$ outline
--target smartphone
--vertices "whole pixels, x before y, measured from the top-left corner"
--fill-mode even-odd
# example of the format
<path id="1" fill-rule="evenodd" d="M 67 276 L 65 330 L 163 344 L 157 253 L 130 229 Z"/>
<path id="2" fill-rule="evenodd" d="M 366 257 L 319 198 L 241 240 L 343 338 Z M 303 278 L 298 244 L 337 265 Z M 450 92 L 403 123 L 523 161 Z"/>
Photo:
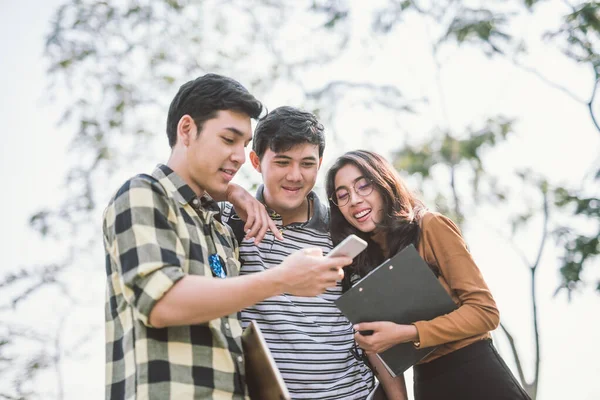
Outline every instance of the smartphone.
<path id="1" fill-rule="evenodd" d="M 332 251 L 327 254 L 327 257 L 341 256 L 345 256 L 353 258 L 355 257 L 367 247 L 367 242 L 355 235 L 353 233 L 347 237 L 335 247 Z"/>

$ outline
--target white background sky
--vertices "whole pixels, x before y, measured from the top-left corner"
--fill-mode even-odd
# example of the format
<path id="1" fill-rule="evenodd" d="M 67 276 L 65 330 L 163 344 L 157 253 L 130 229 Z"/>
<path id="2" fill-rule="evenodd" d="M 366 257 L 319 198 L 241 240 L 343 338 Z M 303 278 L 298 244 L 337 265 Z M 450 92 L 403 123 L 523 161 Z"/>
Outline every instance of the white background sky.
<path id="1" fill-rule="evenodd" d="M 47 89 L 46 63 L 42 56 L 45 35 L 48 31 L 52 15 L 60 0 L 0 0 L 0 120 L 2 124 L 1 166 L 3 187 L 2 208 L 4 215 L 2 227 L 3 259 L 2 274 L 20 265 L 43 261 L 48 248 L 41 245 L 27 226 L 27 217 L 40 207 L 56 204 L 60 198 L 60 187 L 67 166 L 64 161 L 70 134 L 68 130 L 55 127 L 61 111 L 60 104 L 53 104 Z M 594 131 L 584 108 L 523 73 L 507 74 L 502 63 L 490 73 L 497 79 L 481 78 L 490 87 L 489 98 L 481 99 L 483 116 L 492 108 L 521 117 L 520 132 L 524 134 L 512 140 L 510 148 L 491 159 L 492 164 L 501 165 L 514 158 L 566 183 L 579 181 L 585 169 L 600 152 L 600 133 Z M 542 339 L 542 362 L 540 400 L 563 399 L 567 398 L 593 400 L 600 398 L 600 364 L 597 360 L 600 355 L 600 297 L 589 288 L 568 304 L 564 295 L 552 298 L 559 276 L 549 252 L 540 271 L 538 290 Z M 490 231 L 488 221 L 502 216 L 482 216 L 482 222 L 469 226 L 467 236 L 472 252 L 493 292 L 501 310 L 503 320 L 516 335 L 529 376 L 533 361 L 527 271 L 509 247 Z M 85 357 L 70 361 L 64 368 L 66 398 L 103 399 L 104 370 L 102 334 L 92 340 Z M 100 279 L 105 269 L 101 257 L 94 267 L 93 280 L 79 280 L 75 283 L 98 294 L 88 312 L 89 320 L 70 321 L 70 328 L 95 322 L 102 331 L 104 281 Z M 568 81 L 585 96 L 589 78 L 579 70 L 564 69 L 550 54 L 540 52 L 535 55 L 542 64 L 555 67 L 546 71 L 562 79 L 569 73 Z M 477 79 L 469 68 L 477 68 L 477 61 L 467 64 L 462 60 L 449 60 L 447 68 L 449 74 Z M 38 314 L 35 305 L 19 310 L 24 317 L 52 325 L 53 313 Z M 448 104 L 452 123 L 462 124 L 461 118 L 471 118 L 461 111 L 462 104 Z M 508 363 L 512 366 L 506 344 L 498 334 L 498 346 Z M 449 84 L 448 91 L 454 84 L 464 88 L 465 102 L 470 90 L 461 80 Z M 50 375 L 44 380 L 49 394 L 56 391 Z M 48 291 L 41 300 L 52 304 L 56 292 Z M 533 237 L 523 247 L 533 250 L 537 245 L 537 237 Z M 408 65 L 418 71 L 418 65 Z M 268 104 L 272 109 L 280 104 Z M 543 150 L 538 143 L 546 143 Z M 597 276 L 597 271 L 586 276 Z"/>

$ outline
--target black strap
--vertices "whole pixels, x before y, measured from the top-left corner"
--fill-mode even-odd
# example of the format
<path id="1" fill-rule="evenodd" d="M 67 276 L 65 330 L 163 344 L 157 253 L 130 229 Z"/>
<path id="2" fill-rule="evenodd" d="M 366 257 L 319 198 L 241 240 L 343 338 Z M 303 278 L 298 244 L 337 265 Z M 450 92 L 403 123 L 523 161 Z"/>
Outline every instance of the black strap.
<path id="1" fill-rule="evenodd" d="M 232 230 L 235 237 L 239 245 L 241 244 L 245 236 L 244 227 L 245 223 L 237 214 L 234 208 L 232 206 L 231 213 L 227 222 L 227 226 L 228 224 Z"/>

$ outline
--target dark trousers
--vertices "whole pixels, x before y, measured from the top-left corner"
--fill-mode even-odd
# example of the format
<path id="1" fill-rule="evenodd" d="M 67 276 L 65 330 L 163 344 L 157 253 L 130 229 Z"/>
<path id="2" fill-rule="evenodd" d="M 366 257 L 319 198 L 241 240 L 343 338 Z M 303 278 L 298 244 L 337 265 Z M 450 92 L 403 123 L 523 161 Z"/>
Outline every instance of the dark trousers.
<path id="1" fill-rule="evenodd" d="M 413 366 L 414 380 L 414 395 L 416 400 L 458 399 L 463 400 L 530 400 L 530 398 L 515 378 L 489 339 L 477 342 L 428 363 Z"/>

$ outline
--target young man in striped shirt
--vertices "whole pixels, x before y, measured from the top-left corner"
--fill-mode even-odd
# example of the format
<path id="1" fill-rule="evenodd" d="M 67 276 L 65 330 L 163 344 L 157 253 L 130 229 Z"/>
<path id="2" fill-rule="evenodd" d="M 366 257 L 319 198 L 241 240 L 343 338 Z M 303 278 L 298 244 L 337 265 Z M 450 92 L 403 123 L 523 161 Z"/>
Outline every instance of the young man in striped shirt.
<path id="1" fill-rule="evenodd" d="M 332 248 L 328 227 L 329 210 L 312 190 L 315 184 L 325 145 L 323 127 L 312 114 L 290 107 L 281 107 L 272 111 L 257 124 L 250 159 L 253 166 L 262 176 L 264 184 L 259 187 L 256 197 L 266 206 L 272 219 L 283 234 L 284 241 L 276 240 L 272 233 L 268 232 L 261 243 L 255 244 L 252 240 L 243 238 L 243 226 L 231 205 L 226 205 L 222 220 L 229 224 L 240 241 L 241 275 L 250 275 L 273 268 L 294 251 L 308 247 L 319 247 L 327 254 Z M 258 323 L 293 399 L 364 399 L 373 385 L 373 374 L 362 362 L 355 359 L 351 350 L 354 344 L 353 331 L 350 323 L 335 306 L 334 302 L 341 294 L 341 284 L 316 297 L 301 297 L 287 293 L 269 298 L 242 311 L 242 325 L 247 326 L 252 319 Z"/>

